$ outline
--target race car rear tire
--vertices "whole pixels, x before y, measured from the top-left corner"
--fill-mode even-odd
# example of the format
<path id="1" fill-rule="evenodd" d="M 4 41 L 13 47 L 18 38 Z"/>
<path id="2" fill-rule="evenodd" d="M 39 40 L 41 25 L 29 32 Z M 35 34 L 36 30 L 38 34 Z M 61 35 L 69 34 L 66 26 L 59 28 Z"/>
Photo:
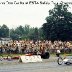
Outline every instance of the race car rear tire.
<path id="1" fill-rule="evenodd" d="M 41 58 L 45 59 L 49 59 L 50 56 L 49 52 L 45 52 L 44 54 L 41 54 Z"/>

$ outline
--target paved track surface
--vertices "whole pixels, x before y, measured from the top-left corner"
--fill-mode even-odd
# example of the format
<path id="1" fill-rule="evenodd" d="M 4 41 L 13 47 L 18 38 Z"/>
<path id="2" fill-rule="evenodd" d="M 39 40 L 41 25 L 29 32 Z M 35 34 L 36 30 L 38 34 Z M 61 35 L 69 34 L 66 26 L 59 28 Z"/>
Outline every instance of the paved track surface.
<path id="1" fill-rule="evenodd" d="M 56 59 L 57 58 L 53 57 L 52 58 L 44 60 L 42 61 L 44 62 L 36 63 L 18 63 L 18 60 L 14 61 L 16 60 L 12 61 L 5 61 L 7 60 L 3 61 L 0 61 L 0 72 L 72 72 L 72 65 L 63 65 L 65 64 L 61 65 L 58 65 L 56 61 Z"/>
<path id="2" fill-rule="evenodd" d="M 22 63 L 14 64 L 10 64 L 2 65 L 1 63 L 0 68 L 0 72 L 72 72 L 72 65 L 59 65 L 55 62 L 44 62 L 40 63 Z"/>

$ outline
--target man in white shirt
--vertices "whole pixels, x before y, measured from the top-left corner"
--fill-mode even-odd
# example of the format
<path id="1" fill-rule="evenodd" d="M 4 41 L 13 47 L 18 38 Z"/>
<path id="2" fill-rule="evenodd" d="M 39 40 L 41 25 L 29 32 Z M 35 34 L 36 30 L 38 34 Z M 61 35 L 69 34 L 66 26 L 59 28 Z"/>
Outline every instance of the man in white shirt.
<path id="1" fill-rule="evenodd" d="M 56 54 L 57 57 L 59 57 L 61 52 L 59 51 L 61 50 L 57 49 Z"/>

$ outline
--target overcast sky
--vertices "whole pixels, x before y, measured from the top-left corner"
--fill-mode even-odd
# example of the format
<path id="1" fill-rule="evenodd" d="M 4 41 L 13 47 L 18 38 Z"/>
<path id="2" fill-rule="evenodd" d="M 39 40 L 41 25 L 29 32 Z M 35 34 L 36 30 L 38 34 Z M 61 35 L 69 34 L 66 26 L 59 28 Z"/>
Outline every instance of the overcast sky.
<path id="1" fill-rule="evenodd" d="M 20 25 L 25 26 L 25 24 L 27 24 L 31 26 L 32 27 L 41 27 L 43 23 L 47 22 L 45 20 L 45 19 L 49 14 L 48 15 L 48 11 L 54 7 L 53 3 L 51 2 L 52 0 L 34 0 L 35 1 L 36 1 L 40 4 L 30 4 L 32 3 L 29 4 L 25 4 L 27 1 L 28 3 L 33 0 L 4 0 L 0 0 L 0 25 L 6 24 L 9 28 L 15 28 L 19 26 Z M 63 0 L 63 2 L 72 2 L 72 0 Z M 44 1 L 48 3 L 49 4 L 41 4 L 40 1 L 43 2 L 44 2 Z M 61 2 L 61 0 L 54 0 L 52 1 L 55 2 Z M 24 2 L 24 4 L 17 4 L 15 4 L 19 2 Z M 14 4 L 8 4 L 8 2 L 12 2 Z M 72 13 L 72 8 L 70 9 L 69 9 Z"/>

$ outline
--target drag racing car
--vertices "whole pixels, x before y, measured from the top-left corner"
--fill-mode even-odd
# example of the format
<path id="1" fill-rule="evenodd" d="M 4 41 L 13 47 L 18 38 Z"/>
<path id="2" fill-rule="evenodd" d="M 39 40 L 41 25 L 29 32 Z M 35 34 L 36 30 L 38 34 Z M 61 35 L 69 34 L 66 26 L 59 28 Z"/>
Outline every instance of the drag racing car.
<path id="1" fill-rule="evenodd" d="M 72 56 L 69 56 L 63 59 L 62 57 L 58 57 L 57 63 L 60 65 L 64 64 L 68 65 L 72 64 Z"/>

